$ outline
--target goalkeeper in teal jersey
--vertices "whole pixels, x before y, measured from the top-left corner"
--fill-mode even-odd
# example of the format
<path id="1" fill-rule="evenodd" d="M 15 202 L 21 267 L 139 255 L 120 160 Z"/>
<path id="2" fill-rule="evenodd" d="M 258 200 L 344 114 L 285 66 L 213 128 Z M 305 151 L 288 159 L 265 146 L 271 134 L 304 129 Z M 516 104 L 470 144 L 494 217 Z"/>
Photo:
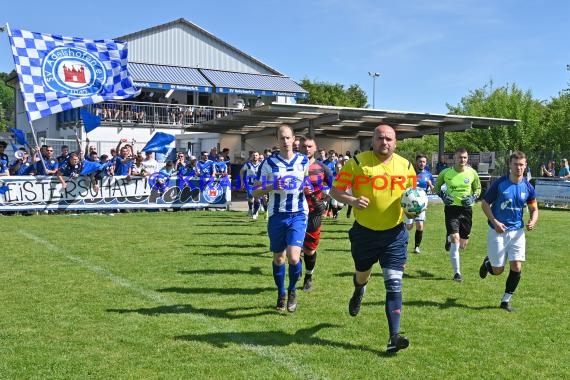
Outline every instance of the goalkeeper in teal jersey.
<path id="1" fill-rule="evenodd" d="M 458 148 L 454 154 L 455 162 L 454 166 L 443 170 L 438 176 L 435 187 L 435 191 L 442 199 L 445 205 L 444 214 L 445 212 L 446 236 L 445 249 L 450 252 L 450 260 L 455 274 L 453 278 L 455 281 L 462 282 L 462 277 L 460 267 L 459 249 L 465 249 L 467 245 L 472 225 L 472 208 L 481 193 L 481 185 L 479 177 L 476 171 L 468 165 L 468 151 L 464 148 Z M 445 190 L 441 189 L 445 185 Z"/>

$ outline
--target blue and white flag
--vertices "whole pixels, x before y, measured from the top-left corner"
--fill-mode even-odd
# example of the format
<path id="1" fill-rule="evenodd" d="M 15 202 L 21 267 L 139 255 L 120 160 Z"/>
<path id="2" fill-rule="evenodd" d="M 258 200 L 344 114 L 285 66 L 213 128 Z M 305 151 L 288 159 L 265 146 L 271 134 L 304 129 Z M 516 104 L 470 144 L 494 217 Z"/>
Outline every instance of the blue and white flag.
<path id="1" fill-rule="evenodd" d="M 168 146 L 175 140 L 175 136 L 167 133 L 161 132 L 156 132 L 142 149 L 143 152 L 154 152 L 163 154 L 168 152 L 169 148 Z"/>
<path id="2" fill-rule="evenodd" d="M 140 89 L 136 88 L 127 70 L 127 55 L 128 51 L 126 43 L 110 40 L 92 40 L 39 33 L 16 29 L 12 31 L 8 27 L 8 32 L 15 64 L 19 79 L 25 107 L 30 121 L 35 120 L 70 109 L 109 100 L 119 100 L 134 97 L 140 93 Z"/>
<path id="3" fill-rule="evenodd" d="M 16 142 L 18 144 L 26 146 L 29 146 L 24 132 L 16 127 L 12 128 L 9 128 L 9 130 L 13 135 Z"/>
<path id="4" fill-rule="evenodd" d="M 81 109 L 80 110 L 80 114 L 83 121 L 84 128 L 86 133 L 90 132 L 96 128 L 101 124 L 101 117 L 95 115 L 91 113 L 87 110 L 83 108 Z"/>

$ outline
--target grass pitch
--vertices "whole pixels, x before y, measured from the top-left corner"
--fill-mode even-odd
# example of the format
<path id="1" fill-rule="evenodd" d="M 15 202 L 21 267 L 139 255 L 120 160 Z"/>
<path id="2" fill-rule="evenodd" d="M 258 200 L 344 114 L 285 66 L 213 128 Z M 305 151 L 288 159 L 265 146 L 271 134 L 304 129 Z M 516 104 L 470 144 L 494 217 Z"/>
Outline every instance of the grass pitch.
<path id="1" fill-rule="evenodd" d="M 388 337 L 384 306 L 384 285 L 377 266 L 370 281 L 360 314 L 355 319 L 348 315 L 347 306 L 352 290 L 353 267 L 346 233 L 354 219 L 346 219 L 344 210 L 338 220 L 325 219 L 312 292 L 298 292 L 298 312 L 281 314 L 274 311 L 276 297 L 264 220 L 250 221 L 244 212 L 172 212 L 102 215 L 1 216 L 3 248 L 0 260 L 0 379 L 54 378 L 149 379 L 168 378 L 248 379 L 447 378 L 565 378 L 570 374 L 568 317 L 570 310 L 566 297 L 570 290 L 568 278 L 570 238 L 566 230 L 570 213 L 543 209 L 536 230 L 527 234 L 527 257 L 520 284 L 511 302 L 518 312 L 510 314 L 498 308 L 507 273 L 481 280 L 477 272 L 485 252 L 486 222 L 478 204 L 475 209 L 474 227 L 468 249 L 460 254 L 464 283 L 455 283 L 449 259 L 443 248 L 445 231 L 442 205 L 430 205 L 421 255 L 410 254 L 405 276 L 402 330 L 410 339 L 410 347 L 394 356 L 383 355 Z"/>

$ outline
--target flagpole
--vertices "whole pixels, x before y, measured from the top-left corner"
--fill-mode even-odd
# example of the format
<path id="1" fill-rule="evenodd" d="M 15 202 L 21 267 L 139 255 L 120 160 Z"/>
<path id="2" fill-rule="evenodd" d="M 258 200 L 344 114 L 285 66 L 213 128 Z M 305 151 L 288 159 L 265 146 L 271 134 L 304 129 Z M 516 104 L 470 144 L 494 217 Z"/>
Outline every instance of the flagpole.
<path id="1" fill-rule="evenodd" d="M 38 154 L 39 152 L 39 155 L 42 165 L 43 166 L 45 175 L 48 175 L 47 171 L 47 167 L 43 158 L 40 145 L 39 146 L 38 140 L 36 135 L 35 130 L 33 126 L 33 122 L 30 120 L 29 122 L 32 133 L 34 139 L 35 145 L 39 150 L 35 153 Z"/>
<path id="2" fill-rule="evenodd" d="M 28 112 L 26 112 L 34 140 L 36 148 L 40 148 L 36 133 L 34 128 L 33 123 Z M 47 175 L 47 168 L 40 149 L 36 154 L 40 153 L 39 154 L 39 156 L 43 166 L 45 174 Z M 12 34 L 8 23 L 6 23 L 4 28 L 0 28 L 2 29 L 2 31 L 6 30 L 8 34 L 9 38 Z M 25 100 L 23 92 L 21 92 L 21 95 L 24 102 L 25 102 Z"/>

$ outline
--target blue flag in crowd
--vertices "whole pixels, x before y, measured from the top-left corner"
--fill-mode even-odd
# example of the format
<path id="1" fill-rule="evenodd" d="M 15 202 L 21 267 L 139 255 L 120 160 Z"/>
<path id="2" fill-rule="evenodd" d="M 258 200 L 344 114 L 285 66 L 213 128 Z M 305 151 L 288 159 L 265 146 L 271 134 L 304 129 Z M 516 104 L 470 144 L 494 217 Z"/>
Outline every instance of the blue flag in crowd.
<path id="1" fill-rule="evenodd" d="M 53 114 L 74 108 L 109 100 L 121 100 L 140 95 L 140 89 L 135 87 L 127 69 L 127 57 L 128 51 L 126 43 L 110 40 L 90 40 L 79 38 L 32 32 L 18 29 L 11 31 L 8 26 L 8 33 L 25 106 L 30 122 Z"/>
<path id="2" fill-rule="evenodd" d="M 14 136 L 14 138 L 17 144 L 27 146 L 29 146 L 24 132 L 15 127 L 16 128 L 9 128 L 9 130 Z"/>
<path id="3" fill-rule="evenodd" d="M 173 135 L 161 132 L 156 132 L 141 151 L 145 152 L 149 152 L 164 153 L 168 152 L 169 148 L 168 146 L 175 140 L 175 136 Z"/>
<path id="4" fill-rule="evenodd" d="M 96 128 L 101 124 L 101 117 L 95 115 L 91 113 L 87 110 L 81 107 L 80 111 L 81 117 L 83 121 L 84 127 L 86 133 L 90 132 Z"/>
<path id="5" fill-rule="evenodd" d="M 103 166 L 100 162 L 92 161 L 85 160 L 84 162 L 83 160 L 83 166 L 80 175 L 85 176 L 97 171 L 101 170 Z"/>
<path id="6" fill-rule="evenodd" d="M 80 173 L 80 175 L 85 176 L 98 171 L 107 169 L 107 168 L 113 164 L 112 160 L 102 164 L 100 162 L 84 160 L 82 166 L 83 164 L 82 169 Z"/>

